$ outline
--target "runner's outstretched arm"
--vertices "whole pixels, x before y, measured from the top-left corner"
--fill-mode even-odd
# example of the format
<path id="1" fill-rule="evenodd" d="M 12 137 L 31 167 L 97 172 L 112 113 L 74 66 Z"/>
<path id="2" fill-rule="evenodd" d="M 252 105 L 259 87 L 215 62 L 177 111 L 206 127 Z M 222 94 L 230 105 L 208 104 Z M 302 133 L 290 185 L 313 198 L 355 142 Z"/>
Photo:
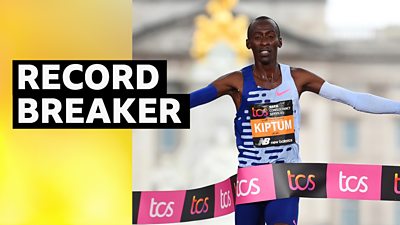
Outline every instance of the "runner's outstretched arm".
<path id="1" fill-rule="evenodd" d="M 302 92 L 309 91 L 318 94 L 323 97 L 328 99 L 346 104 L 352 107 L 358 111 L 377 114 L 400 114 L 400 102 L 381 97 L 366 93 L 357 92 L 348 90 L 344 88 L 331 84 L 313 73 L 303 69 L 299 68 L 293 68 L 292 71 L 297 84 L 300 91 L 300 95 Z"/>
<path id="2" fill-rule="evenodd" d="M 306 70 L 302 69 L 296 68 L 294 72 L 302 92 L 306 91 L 310 91 L 320 95 L 321 96 L 328 99 L 346 104 L 352 107 L 358 111 L 377 114 L 400 114 L 400 102 L 377 96 L 367 93 L 355 92 L 329 83 L 318 76 Z"/>
<path id="3" fill-rule="evenodd" d="M 367 93 L 354 92 L 338 86 L 329 83 L 325 81 L 322 86 L 320 90 L 319 95 L 323 97 L 328 99 L 346 104 L 350 106 L 359 111 L 364 112 L 378 114 L 400 114 L 400 102 L 395 101 Z"/>

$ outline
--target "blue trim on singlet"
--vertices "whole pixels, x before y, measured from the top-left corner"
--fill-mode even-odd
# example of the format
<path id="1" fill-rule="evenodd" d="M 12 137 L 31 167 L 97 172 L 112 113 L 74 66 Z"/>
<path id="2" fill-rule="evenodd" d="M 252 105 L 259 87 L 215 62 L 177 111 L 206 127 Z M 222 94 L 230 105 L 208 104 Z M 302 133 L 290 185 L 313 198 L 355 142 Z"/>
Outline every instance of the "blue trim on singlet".
<path id="1" fill-rule="evenodd" d="M 239 146 L 243 146 L 244 144 L 244 140 L 240 137 L 242 128 L 243 130 L 242 123 L 249 114 L 246 114 L 245 111 L 246 110 L 244 107 L 248 106 L 247 101 L 249 97 L 249 92 L 258 88 L 253 77 L 253 73 L 252 70 L 253 66 L 249 65 L 241 70 L 243 77 L 243 82 L 242 97 L 240 106 L 236 114 L 235 123 L 236 145 Z M 249 128 L 249 134 L 251 137 L 251 128 Z M 257 103 L 262 103 L 260 102 L 254 102 Z M 249 139 L 252 141 L 252 138 Z M 266 101 L 269 102 L 269 100 Z"/>
<path id="2" fill-rule="evenodd" d="M 279 153 L 283 152 L 283 149 L 278 149 L 274 150 L 265 150 L 264 153 Z"/>

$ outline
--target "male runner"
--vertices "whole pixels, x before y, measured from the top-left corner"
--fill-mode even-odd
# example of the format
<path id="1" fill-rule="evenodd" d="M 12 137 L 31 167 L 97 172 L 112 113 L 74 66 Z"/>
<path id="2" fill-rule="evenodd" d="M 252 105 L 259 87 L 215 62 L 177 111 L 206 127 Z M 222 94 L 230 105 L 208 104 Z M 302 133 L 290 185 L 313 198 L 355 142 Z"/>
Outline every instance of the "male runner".
<path id="1" fill-rule="evenodd" d="M 282 41 L 278 24 L 269 17 L 261 16 L 252 21 L 248 28 L 246 44 L 247 48 L 253 50 L 254 64 L 237 71 L 227 74 L 219 78 L 206 87 L 191 93 L 190 98 L 191 108 L 207 103 L 223 95 L 230 95 L 233 100 L 237 110 L 236 117 L 234 121 L 235 127 L 236 142 L 239 153 L 238 158 L 240 167 L 246 167 L 272 163 L 291 163 L 300 162 L 299 149 L 299 133 L 300 117 L 299 98 L 303 92 L 310 91 L 328 99 L 344 103 L 359 111 L 381 114 L 385 113 L 400 114 L 400 103 L 395 101 L 368 94 L 353 92 L 331 84 L 314 74 L 304 69 L 291 67 L 277 62 L 278 48 L 282 47 Z M 299 197 L 297 197 L 247 204 L 237 205 L 235 211 L 235 225 L 258 225 L 266 223 L 270 225 L 297 225 Z"/>

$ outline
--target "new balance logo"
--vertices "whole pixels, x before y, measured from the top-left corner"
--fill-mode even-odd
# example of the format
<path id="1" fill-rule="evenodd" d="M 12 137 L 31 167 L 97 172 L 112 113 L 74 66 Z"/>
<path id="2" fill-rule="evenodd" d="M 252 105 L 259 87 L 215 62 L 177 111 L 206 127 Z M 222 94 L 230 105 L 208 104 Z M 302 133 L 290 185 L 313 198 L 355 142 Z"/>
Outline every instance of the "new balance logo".
<path id="1" fill-rule="evenodd" d="M 258 146 L 269 145 L 270 141 L 271 138 L 260 138 L 258 144 Z"/>

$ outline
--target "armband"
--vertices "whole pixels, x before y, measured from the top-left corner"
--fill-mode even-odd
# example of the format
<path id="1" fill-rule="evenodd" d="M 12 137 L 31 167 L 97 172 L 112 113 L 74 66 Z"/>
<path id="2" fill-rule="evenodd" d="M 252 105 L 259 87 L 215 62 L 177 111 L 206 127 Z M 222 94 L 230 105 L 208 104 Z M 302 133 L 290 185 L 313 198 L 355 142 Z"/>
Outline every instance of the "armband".
<path id="1" fill-rule="evenodd" d="M 198 90 L 191 93 L 190 94 L 190 108 L 192 108 L 209 102 L 215 100 L 218 96 L 218 92 L 214 85 L 210 84 L 208 86 Z"/>

